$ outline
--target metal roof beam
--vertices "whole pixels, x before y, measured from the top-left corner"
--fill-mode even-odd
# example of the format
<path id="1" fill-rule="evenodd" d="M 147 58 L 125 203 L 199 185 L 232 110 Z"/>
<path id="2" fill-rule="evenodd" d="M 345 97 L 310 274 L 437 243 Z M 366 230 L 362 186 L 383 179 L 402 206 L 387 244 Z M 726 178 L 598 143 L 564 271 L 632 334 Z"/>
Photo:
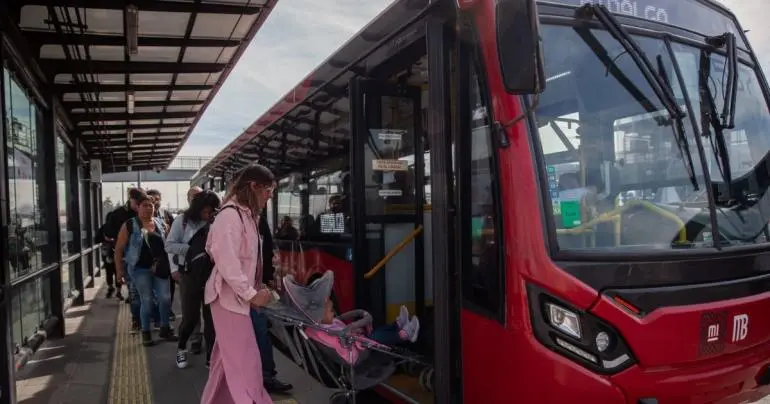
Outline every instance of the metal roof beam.
<path id="1" fill-rule="evenodd" d="M 70 109 L 83 108 L 87 109 L 108 108 L 126 108 L 126 101 L 101 101 L 97 102 L 93 101 L 84 102 L 80 101 L 63 102 L 64 107 Z M 175 101 L 135 101 L 135 108 L 144 107 L 162 107 L 167 105 L 170 106 L 194 106 L 201 105 L 205 102 L 201 100 L 179 100 Z"/>
<path id="2" fill-rule="evenodd" d="M 85 140 L 85 146 L 93 148 L 100 148 L 105 149 L 134 146 L 138 147 L 145 146 L 152 146 L 161 143 L 180 143 L 183 137 L 177 136 L 178 137 L 166 138 L 151 138 L 151 137 L 139 139 L 135 139 L 129 144 L 125 138 L 117 139 L 111 139 L 107 141 L 107 145 L 102 145 L 103 141 L 101 139 L 91 138 Z"/>
<path id="3" fill-rule="evenodd" d="M 119 0 L 56 0 L 56 6 L 99 9 L 123 10 L 127 4 L 133 4 L 141 11 L 168 12 L 190 13 L 195 12 L 201 13 L 222 14 L 245 15 L 252 15 L 257 13 L 263 8 L 262 6 L 227 4 L 171 1 L 145 0 L 133 0 L 129 1 Z M 51 1 L 43 0 L 32 0 L 24 2 L 24 5 L 37 5 L 44 6 L 48 5 Z"/>
<path id="4" fill-rule="evenodd" d="M 45 32 L 30 31 L 24 32 L 24 36 L 31 42 L 41 46 L 45 44 L 70 45 L 90 45 L 113 46 L 125 46 L 126 40 L 124 36 L 110 35 L 86 34 L 77 34 L 67 33 L 60 35 L 54 32 Z M 138 46 L 155 47 L 179 47 L 183 46 L 194 47 L 231 47 L 240 45 L 240 40 L 203 38 L 199 39 L 187 39 L 179 37 L 162 37 L 138 36 Z"/>
<path id="5" fill-rule="evenodd" d="M 164 62 L 136 62 L 93 60 L 89 61 L 79 60 L 53 59 L 40 59 L 43 70 L 47 72 L 52 76 L 58 74 L 88 74 L 92 73 L 97 74 L 146 73 L 154 74 L 193 73 L 217 73 L 223 71 L 227 66 L 227 64 L 221 63 L 186 63 Z"/>
<path id="6" fill-rule="evenodd" d="M 123 124 L 119 125 L 93 125 L 93 122 L 89 121 L 83 121 L 83 123 L 88 123 L 88 125 L 83 125 L 78 127 L 81 132 L 90 131 L 104 131 L 109 130 L 114 131 L 139 130 L 167 128 L 184 129 L 188 129 L 190 125 L 186 123 L 176 124 L 139 124 L 127 125 Z M 138 133 L 133 134 L 136 136 L 142 135 Z M 136 117 L 131 119 L 137 119 Z"/>
<path id="7" fill-rule="evenodd" d="M 193 118 L 197 115 L 198 111 L 193 111 L 191 112 L 162 112 L 140 113 L 129 114 L 124 112 L 108 113 L 74 113 L 70 114 L 73 121 L 76 122 L 93 121 L 97 122 L 102 121 L 139 120 L 162 119 L 185 118 Z M 107 128 L 104 126 L 97 126 L 97 128 Z"/>
<path id="8" fill-rule="evenodd" d="M 172 87 L 170 84 L 136 84 L 132 85 L 114 84 L 83 83 L 82 85 L 72 84 L 55 84 L 55 90 L 60 93 L 78 93 L 82 91 L 95 93 L 114 92 L 123 92 L 131 90 L 136 92 L 149 91 L 167 91 L 173 88 L 174 91 L 203 91 L 213 89 L 214 85 L 176 85 Z"/>

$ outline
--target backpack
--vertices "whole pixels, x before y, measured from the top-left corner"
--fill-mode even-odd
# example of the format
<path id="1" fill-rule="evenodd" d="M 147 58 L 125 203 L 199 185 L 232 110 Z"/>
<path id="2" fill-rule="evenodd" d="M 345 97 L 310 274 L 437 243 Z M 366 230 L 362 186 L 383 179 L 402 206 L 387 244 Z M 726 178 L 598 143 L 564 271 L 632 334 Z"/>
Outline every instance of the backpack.
<path id="1" fill-rule="evenodd" d="M 204 282 L 208 279 L 213 269 L 214 263 L 206 250 L 206 244 L 210 227 L 210 223 L 205 225 L 194 234 L 188 243 L 189 247 L 185 256 L 185 272 L 199 274 L 201 280 Z M 231 207 L 237 211 L 242 223 L 244 224 L 241 210 L 233 205 L 227 205 L 220 209 L 217 214 L 223 210 Z"/>

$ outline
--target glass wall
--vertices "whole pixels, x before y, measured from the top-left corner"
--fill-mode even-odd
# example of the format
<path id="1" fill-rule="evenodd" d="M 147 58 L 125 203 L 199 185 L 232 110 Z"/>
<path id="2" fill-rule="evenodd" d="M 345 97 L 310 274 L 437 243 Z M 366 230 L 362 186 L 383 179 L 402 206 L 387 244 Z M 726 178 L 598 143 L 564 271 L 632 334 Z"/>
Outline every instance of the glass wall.
<path id="1" fill-rule="evenodd" d="M 74 243 L 74 232 L 76 224 L 74 221 L 70 211 L 74 200 L 72 193 L 71 180 L 71 148 L 58 136 L 56 140 L 57 163 L 56 176 L 57 176 L 58 210 L 58 219 L 61 235 L 61 258 L 64 259 L 77 252 Z M 62 293 L 64 297 L 69 296 L 73 285 L 71 281 L 74 275 L 71 270 L 69 265 L 64 264 L 60 269 L 62 274 Z"/>
<path id="2" fill-rule="evenodd" d="M 8 173 L 9 239 L 8 247 L 11 272 L 11 280 L 40 269 L 56 260 L 52 254 L 48 254 L 50 248 L 56 248 L 49 243 L 49 235 L 44 225 L 47 212 L 43 200 L 43 171 L 38 152 L 41 148 L 42 135 L 39 131 L 39 112 L 26 93 L 8 70 L 3 70 L 5 82 L 6 132 Z"/>

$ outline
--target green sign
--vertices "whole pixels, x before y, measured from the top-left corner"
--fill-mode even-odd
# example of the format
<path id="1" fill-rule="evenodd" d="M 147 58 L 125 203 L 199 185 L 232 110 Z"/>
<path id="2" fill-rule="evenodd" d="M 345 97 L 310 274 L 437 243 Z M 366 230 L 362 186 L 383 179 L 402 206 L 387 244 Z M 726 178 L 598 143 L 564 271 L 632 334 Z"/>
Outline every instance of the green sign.
<path id="1" fill-rule="evenodd" d="M 560 207 L 562 222 L 564 228 L 571 228 L 579 226 L 581 223 L 581 210 L 580 201 L 574 200 L 567 200 L 562 202 L 561 200 Z"/>

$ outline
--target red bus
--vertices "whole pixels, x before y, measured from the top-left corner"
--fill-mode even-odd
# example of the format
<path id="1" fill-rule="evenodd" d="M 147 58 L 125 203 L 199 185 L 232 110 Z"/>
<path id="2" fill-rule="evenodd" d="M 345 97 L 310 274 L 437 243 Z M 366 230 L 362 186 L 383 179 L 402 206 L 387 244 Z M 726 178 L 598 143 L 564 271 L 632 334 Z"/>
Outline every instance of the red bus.
<path id="1" fill-rule="evenodd" d="M 756 56 L 733 13 L 711 0 L 463 0 L 453 1 L 397 0 L 260 118 L 198 174 L 193 182 L 222 188 L 234 171 L 256 160 L 269 166 L 282 178 L 268 214 L 279 239 L 282 272 L 301 272 L 305 280 L 327 269 L 336 271 L 335 299 L 340 309 L 365 308 L 380 322 L 391 321 L 402 303 L 423 318 L 423 331 L 415 349 L 435 365 L 428 369 L 404 369 L 381 386 L 385 395 L 408 402 L 739 404 L 770 394 L 770 193 L 770 92 Z"/>

